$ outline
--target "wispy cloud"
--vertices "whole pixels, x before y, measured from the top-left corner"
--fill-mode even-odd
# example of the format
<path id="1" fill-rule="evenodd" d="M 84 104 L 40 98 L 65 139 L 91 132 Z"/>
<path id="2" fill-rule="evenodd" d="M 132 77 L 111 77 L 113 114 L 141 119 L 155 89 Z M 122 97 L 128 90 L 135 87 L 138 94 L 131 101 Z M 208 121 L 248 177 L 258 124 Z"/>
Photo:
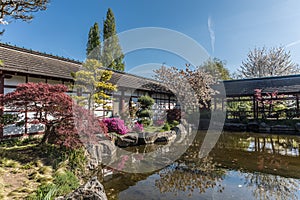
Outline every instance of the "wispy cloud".
<path id="1" fill-rule="evenodd" d="M 213 22 L 211 16 L 209 16 L 208 19 L 208 30 L 210 34 L 211 44 L 212 52 L 214 52 L 215 42 L 215 33 L 213 27 L 214 29 L 213 24 Z"/>
<path id="2" fill-rule="evenodd" d="M 293 42 L 292 42 L 284 46 L 287 48 L 300 44 L 300 40 L 298 40 Z"/>

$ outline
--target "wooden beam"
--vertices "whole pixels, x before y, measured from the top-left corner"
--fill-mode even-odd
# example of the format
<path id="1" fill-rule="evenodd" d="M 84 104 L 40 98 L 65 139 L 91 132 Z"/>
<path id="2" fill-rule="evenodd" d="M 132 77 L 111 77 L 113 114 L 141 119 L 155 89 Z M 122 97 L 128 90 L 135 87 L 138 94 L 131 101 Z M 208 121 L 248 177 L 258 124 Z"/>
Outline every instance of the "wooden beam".
<path id="1" fill-rule="evenodd" d="M 4 94 L 4 78 L 5 74 L 3 74 L 2 75 L 2 71 L 1 71 L 0 80 L 0 94 Z M 4 134 L 3 133 L 3 127 L 1 127 L 0 130 L 0 138 L 3 138 Z M 4 104 L 0 105 L 1 107 L 0 111 L 0 115 L 2 116 L 4 112 L 3 109 L 3 105 Z"/>

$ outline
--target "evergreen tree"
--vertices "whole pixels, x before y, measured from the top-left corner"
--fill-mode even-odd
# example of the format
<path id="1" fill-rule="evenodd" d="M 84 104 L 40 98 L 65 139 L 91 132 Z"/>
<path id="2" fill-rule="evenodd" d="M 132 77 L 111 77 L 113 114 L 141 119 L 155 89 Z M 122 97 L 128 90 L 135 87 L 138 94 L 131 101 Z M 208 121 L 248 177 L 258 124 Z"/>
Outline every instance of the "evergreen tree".
<path id="1" fill-rule="evenodd" d="M 105 70 L 102 68 L 102 64 L 98 61 L 94 59 L 88 59 L 82 64 L 83 69 L 72 74 L 75 82 L 74 89 L 79 89 L 83 93 L 87 95 L 72 96 L 77 101 L 78 105 L 87 106 L 88 110 L 94 111 L 97 107 L 109 108 L 106 105 L 111 98 L 106 92 L 117 91 L 117 86 L 113 84 L 108 82 L 111 79 L 113 72 L 109 70 Z"/>
<path id="2" fill-rule="evenodd" d="M 87 59 L 94 59 L 100 61 L 101 57 L 101 50 L 100 33 L 98 23 L 96 22 L 90 29 L 88 36 L 88 39 L 86 53 Z"/>
<path id="3" fill-rule="evenodd" d="M 102 54 L 102 60 L 104 67 L 106 67 L 117 70 L 122 71 L 124 71 L 124 64 L 123 60 L 124 56 L 122 52 L 122 50 L 120 46 L 118 37 L 116 34 L 116 27 L 114 15 L 111 9 L 109 8 L 107 12 L 106 20 L 104 22 L 103 32 L 104 42 Z"/>

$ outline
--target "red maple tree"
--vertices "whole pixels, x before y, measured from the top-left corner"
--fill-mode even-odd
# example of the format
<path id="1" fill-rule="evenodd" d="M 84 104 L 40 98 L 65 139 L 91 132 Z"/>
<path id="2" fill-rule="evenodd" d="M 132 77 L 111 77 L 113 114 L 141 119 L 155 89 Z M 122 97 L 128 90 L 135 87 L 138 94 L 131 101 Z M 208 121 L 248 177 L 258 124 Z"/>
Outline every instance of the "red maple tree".
<path id="1" fill-rule="evenodd" d="M 74 103 L 74 102 L 70 96 L 65 93 L 69 90 L 66 85 L 52 85 L 45 83 L 27 83 L 18 85 L 15 91 L 12 92 L 5 95 L 1 94 L 0 97 L 0 102 L 3 107 L 1 107 L 15 112 L 22 113 L 28 112 L 35 113 L 32 117 L 26 119 L 27 123 L 36 124 L 45 124 L 45 133 L 42 140 L 43 143 L 51 143 L 60 145 L 69 148 L 77 148 L 83 145 L 83 143 L 89 143 L 93 141 L 97 141 L 98 136 L 102 137 L 107 134 L 107 129 L 103 122 L 95 117 L 93 113 Z"/>

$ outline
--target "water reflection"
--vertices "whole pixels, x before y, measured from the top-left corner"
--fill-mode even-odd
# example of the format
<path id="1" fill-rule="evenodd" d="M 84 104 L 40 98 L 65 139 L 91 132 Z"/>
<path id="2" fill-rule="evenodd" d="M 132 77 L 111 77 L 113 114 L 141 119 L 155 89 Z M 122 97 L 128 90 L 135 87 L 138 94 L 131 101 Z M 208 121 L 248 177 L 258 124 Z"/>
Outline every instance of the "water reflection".
<path id="1" fill-rule="evenodd" d="M 155 181 L 155 186 L 158 187 L 161 193 L 170 192 L 176 195 L 181 192 L 188 192 L 188 196 L 192 196 L 193 192 L 197 190 L 201 193 L 205 193 L 208 188 L 217 188 L 218 192 L 222 192 L 224 189 L 221 184 L 221 181 L 224 177 L 224 170 L 217 168 L 211 157 L 207 157 L 202 159 L 200 165 L 189 166 L 183 163 L 179 163 L 177 162 L 164 169 L 159 172 L 160 179 Z"/>
<path id="2" fill-rule="evenodd" d="M 298 199 L 297 193 L 299 189 L 299 181 L 295 179 L 291 179 L 282 177 L 275 175 L 266 174 L 260 173 L 247 173 L 244 177 L 245 181 L 244 185 L 249 188 L 252 192 L 254 197 L 257 199 Z"/>
<path id="3" fill-rule="evenodd" d="M 218 142 L 208 156 L 199 160 L 199 150 L 206 132 L 199 132 L 196 137 L 193 143 L 181 157 L 175 162 L 161 170 L 145 174 L 113 172 L 114 173 L 104 178 L 104 186 L 108 194 L 109 199 L 188 199 L 292 199 L 299 199 L 300 185 L 300 165 L 299 152 L 300 136 L 269 135 L 242 133 L 223 133 Z M 133 150 L 141 152 L 153 150 L 154 146 L 148 147 L 143 146 Z"/>

